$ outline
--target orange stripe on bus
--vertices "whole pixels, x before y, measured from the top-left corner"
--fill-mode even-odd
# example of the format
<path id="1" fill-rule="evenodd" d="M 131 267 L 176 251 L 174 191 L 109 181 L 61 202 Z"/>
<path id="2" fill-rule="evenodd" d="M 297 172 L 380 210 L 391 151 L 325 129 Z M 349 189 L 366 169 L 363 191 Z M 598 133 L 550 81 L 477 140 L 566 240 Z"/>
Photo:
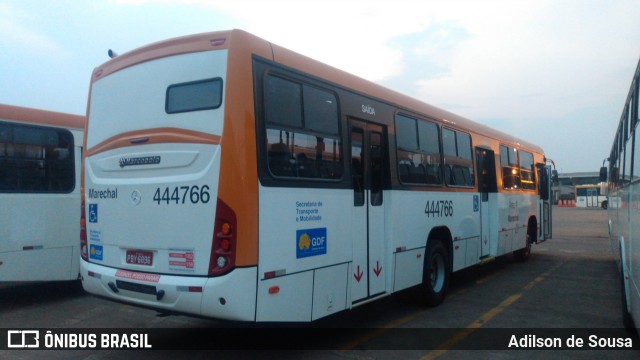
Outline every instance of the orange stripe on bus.
<path id="1" fill-rule="evenodd" d="M 190 143 L 213 144 L 218 145 L 222 141 L 220 136 L 182 129 L 174 128 L 156 128 L 152 129 L 147 129 L 128 132 L 117 135 L 107 139 L 87 150 L 86 156 L 90 156 L 110 150 L 131 146 L 164 143 Z"/>
<path id="2" fill-rule="evenodd" d="M 27 123 L 32 123 L 46 125 L 50 125 L 62 127 L 79 129 L 83 130 L 85 126 L 85 117 L 79 115 L 69 114 L 51 111 L 8 105 L 4 104 L 0 104 L 0 119 L 11 120 Z"/>

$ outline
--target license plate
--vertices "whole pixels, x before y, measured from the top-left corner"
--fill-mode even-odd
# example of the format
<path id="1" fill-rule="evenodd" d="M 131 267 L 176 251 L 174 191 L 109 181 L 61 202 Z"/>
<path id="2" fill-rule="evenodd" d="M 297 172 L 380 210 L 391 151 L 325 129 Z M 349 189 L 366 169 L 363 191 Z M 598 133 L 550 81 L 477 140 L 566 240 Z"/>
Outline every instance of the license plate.
<path id="1" fill-rule="evenodd" d="M 153 254 L 151 251 L 135 250 L 126 250 L 126 263 L 129 264 L 140 265 L 151 266 L 153 261 Z"/>

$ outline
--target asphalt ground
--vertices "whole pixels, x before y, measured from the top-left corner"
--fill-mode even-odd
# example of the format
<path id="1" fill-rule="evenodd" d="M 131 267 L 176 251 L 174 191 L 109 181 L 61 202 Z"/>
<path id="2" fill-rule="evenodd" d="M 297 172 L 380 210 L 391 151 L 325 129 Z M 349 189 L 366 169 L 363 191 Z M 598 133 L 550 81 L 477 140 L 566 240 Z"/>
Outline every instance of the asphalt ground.
<path id="1" fill-rule="evenodd" d="M 609 245 L 606 210 L 597 209 L 563 208 L 553 207 L 553 239 L 533 246 L 530 260 L 522 264 L 509 255 L 486 265 L 474 267 L 454 274 L 447 299 L 439 307 L 425 307 L 415 300 L 415 290 L 406 291 L 309 324 L 256 324 L 234 323 L 184 316 L 159 316 L 155 311 L 113 302 L 84 293 L 78 283 L 40 283 L 0 284 L 0 329 L 35 329 L 72 332 L 117 331 L 149 331 L 156 350 L 0 350 L 0 358 L 23 359 L 145 359 L 274 358 L 441 359 L 639 359 L 640 339 L 622 329 L 619 274 Z M 590 345 L 613 339 L 615 345 L 603 350 Z M 623 347 L 630 341 L 635 348 L 629 351 Z M 159 352 L 157 348 L 176 348 Z M 0 333 L 0 344 L 6 335 Z M 205 349 L 195 349 L 203 344 Z"/>

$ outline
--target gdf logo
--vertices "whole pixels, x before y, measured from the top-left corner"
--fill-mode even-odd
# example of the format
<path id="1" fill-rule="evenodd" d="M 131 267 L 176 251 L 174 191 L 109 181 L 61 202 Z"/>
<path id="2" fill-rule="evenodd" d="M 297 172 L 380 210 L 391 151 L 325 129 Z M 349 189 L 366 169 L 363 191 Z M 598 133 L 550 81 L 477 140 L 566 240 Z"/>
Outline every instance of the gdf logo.
<path id="1" fill-rule="evenodd" d="M 8 330 L 8 348 L 39 348 L 39 330 Z"/>

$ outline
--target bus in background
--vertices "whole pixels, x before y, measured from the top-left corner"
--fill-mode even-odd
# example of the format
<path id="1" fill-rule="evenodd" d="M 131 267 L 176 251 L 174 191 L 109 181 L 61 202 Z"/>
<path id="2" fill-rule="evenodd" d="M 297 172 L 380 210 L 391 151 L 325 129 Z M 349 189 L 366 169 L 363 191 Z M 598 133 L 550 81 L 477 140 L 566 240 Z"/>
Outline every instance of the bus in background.
<path id="1" fill-rule="evenodd" d="M 513 252 L 524 261 L 530 256 L 531 244 L 551 237 L 549 175 L 544 154 L 540 147 L 389 90 L 303 56 L 239 30 L 190 36 L 164 41 L 123 54 L 96 68 L 92 74 L 84 159 L 81 229 L 81 272 L 83 287 L 90 293 L 170 313 L 174 312 L 245 321 L 312 321 L 411 287 L 420 287 L 424 302 L 435 306 L 444 300 L 451 273 Z"/>
<path id="2" fill-rule="evenodd" d="M 601 168 L 601 181 L 608 179 L 608 201 L 609 233 L 612 251 L 616 256 L 621 277 L 622 301 L 622 316 L 625 327 L 629 329 L 640 329 L 640 150 L 640 136 L 638 102 L 640 94 L 640 61 L 637 66 L 615 135 L 609 158 L 608 177 L 606 167 Z"/>
<path id="3" fill-rule="evenodd" d="M 606 193 L 607 187 L 607 183 L 602 183 L 598 185 L 576 185 L 574 189 L 574 197 L 576 201 L 576 207 L 600 207 L 607 210 L 608 203 Z"/>
<path id="4" fill-rule="evenodd" d="M 0 281 L 42 281 L 75 280 L 79 277 L 79 252 L 78 235 L 80 230 L 77 218 L 79 213 L 80 193 L 81 147 L 85 122 L 85 117 L 81 116 L 0 104 L 0 203 Z"/>

